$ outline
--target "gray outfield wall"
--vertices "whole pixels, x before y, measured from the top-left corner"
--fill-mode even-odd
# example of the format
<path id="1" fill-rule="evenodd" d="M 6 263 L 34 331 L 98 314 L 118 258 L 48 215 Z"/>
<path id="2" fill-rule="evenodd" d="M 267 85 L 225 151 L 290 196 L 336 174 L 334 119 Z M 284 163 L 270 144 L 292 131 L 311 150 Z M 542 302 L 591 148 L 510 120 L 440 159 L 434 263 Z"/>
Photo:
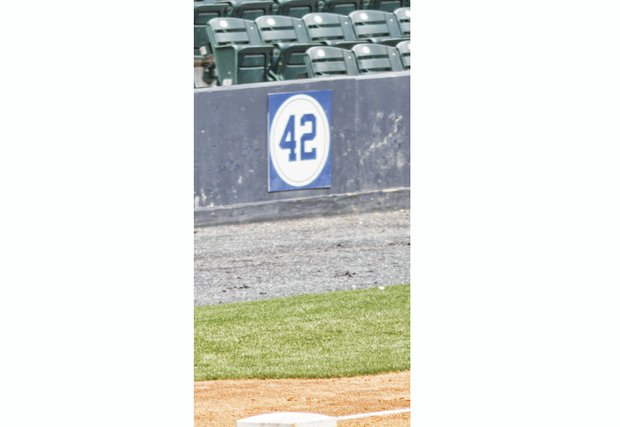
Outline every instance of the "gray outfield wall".
<path id="1" fill-rule="evenodd" d="M 362 76 L 299 80 L 201 89 L 195 90 L 195 138 L 194 151 L 195 225 L 199 226 L 364 211 L 409 207 L 410 167 L 410 109 L 409 102 L 410 72 L 395 72 Z M 305 91 L 332 90 L 331 146 L 332 154 L 332 186 L 328 189 L 310 189 L 268 193 L 268 94 Z"/>

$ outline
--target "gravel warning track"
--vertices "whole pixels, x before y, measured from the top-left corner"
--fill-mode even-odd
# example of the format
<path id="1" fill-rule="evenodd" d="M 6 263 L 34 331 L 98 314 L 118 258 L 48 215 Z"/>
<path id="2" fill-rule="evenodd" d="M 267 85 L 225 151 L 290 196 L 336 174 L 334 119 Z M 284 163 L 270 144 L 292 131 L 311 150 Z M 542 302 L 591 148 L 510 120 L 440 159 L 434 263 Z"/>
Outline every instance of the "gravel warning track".
<path id="1" fill-rule="evenodd" d="M 394 284 L 410 283 L 410 231 L 409 210 L 391 211 L 236 225 L 231 225 L 201 228 L 195 231 L 194 286 L 194 305 L 208 305 L 266 299 L 296 295 L 357 288 L 361 289 Z"/>

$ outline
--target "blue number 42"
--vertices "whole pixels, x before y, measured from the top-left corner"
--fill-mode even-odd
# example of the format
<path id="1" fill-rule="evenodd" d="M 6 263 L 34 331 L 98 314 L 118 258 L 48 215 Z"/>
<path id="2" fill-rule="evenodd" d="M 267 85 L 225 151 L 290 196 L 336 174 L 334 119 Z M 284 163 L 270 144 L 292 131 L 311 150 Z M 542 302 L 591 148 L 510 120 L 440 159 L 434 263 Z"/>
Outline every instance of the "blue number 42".
<path id="1" fill-rule="evenodd" d="M 316 147 L 309 151 L 305 151 L 305 143 L 313 140 L 316 135 L 316 118 L 314 114 L 304 114 L 301 118 L 300 123 L 301 127 L 307 123 L 311 123 L 311 130 L 302 135 L 300 141 L 300 149 L 301 153 L 300 160 L 312 160 L 316 159 Z M 280 148 L 289 150 L 288 161 L 297 161 L 295 133 L 295 115 L 291 115 L 287 123 L 286 127 L 279 144 Z"/>

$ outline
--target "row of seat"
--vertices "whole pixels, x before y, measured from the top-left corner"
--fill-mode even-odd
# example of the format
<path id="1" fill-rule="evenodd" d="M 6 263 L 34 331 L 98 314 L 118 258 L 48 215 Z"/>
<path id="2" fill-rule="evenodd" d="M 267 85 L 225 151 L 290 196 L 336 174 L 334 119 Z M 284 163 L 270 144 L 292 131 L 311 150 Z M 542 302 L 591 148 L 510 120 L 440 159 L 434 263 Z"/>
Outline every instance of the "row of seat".
<path id="1" fill-rule="evenodd" d="M 305 54 L 304 60 L 308 77 L 319 77 L 345 75 L 355 75 L 382 72 L 410 70 L 410 41 L 399 42 L 395 47 L 378 44 L 359 44 L 354 46 L 349 50 L 332 47 L 314 47 L 307 50 Z"/>
<path id="2" fill-rule="evenodd" d="M 252 20 L 259 16 L 266 15 L 283 15 L 302 18 L 306 13 L 321 12 L 335 13 L 347 15 L 354 10 L 367 9 L 392 12 L 401 7 L 409 7 L 409 0 L 194 0 L 194 19 L 205 22 L 214 17 L 222 17 L 226 16 Z"/>
<path id="3" fill-rule="evenodd" d="M 289 73 L 296 73 L 295 78 L 309 78 L 333 76 L 350 76 L 381 72 L 405 71 L 410 69 L 410 41 L 404 41 L 399 43 L 394 47 L 387 45 L 364 43 L 353 46 L 350 50 L 329 46 L 316 46 L 308 48 L 301 56 L 301 62 L 289 68 Z M 269 56 L 255 57 L 250 57 L 239 67 L 225 67 L 221 69 L 224 85 L 228 85 L 235 81 L 242 81 L 246 83 L 253 81 L 266 81 L 268 63 L 264 60 Z"/>
<path id="4" fill-rule="evenodd" d="M 393 15 L 388 12 L 370 10 L 362 11 L 354 11 L 342 19 L 339 14 L 325 13 L 311 13 L 303 16 L 304 24 L 308 27 L 312 40 L 323 36 L 321 28 L 340 27 L 346 40 L 353 41 L 364 36 L 356 33 L 367 33 L 375 28 L 364 28 L 375 25 L 382 25 L 381 30 L 387 28 L 391 36 L 396 37 L 404 36 L 408 37 L 410 33 L 410 7 L 403 7 L 394 11 Z M 194 30 L 194 45 L 195 55 L 200 55 L 200 48 L 208 44 L 206 25 L 215 17 L 200 13 L 196 14 L 195 9 Z"/>
<path id="5" fill-rule="evenodd" d="M 400 8 L 395 14 L 373 10 L 352 12 L 349 16 L 326 13 L 314 13 L 305 15 L 302 19 L 283 16 L 261 16 L 252 21 L 235 18 L 219 18 L 212 20 L 200 29 L 201 33 L 196 30 L 195 47 L 195 66 L 199 67 L 195 84 L 199 87 L 214 80 L 219 84 L 235 84 L 269 80 L 283 80 L 307 77 L 302 74 L 307 70 L 302 55 L 309 48 L 322 45 L 344 48 L 348 49 L 361 43 L 374 43 L 394 46 L 400 42 L 408 40 L 410 35 L 409 18 L 409 8 Z M 261 76 L 262 68 L 268 64 L 267 76 Z"/>

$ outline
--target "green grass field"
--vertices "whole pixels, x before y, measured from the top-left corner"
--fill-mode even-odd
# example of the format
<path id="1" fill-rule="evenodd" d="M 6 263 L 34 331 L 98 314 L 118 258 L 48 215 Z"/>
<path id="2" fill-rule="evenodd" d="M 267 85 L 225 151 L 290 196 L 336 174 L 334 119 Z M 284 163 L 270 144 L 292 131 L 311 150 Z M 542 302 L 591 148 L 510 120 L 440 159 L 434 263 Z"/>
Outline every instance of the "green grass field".
<path id="1" fill-rule="evenodd" d="M 378 289 L 343 291 L 314 295 L 309 295 L 255 302 L 196 307 L 194 318 L 194 375 L 196 381 L 205 380 L 241 378 L 317 378 L 361 375 L 410 369 L 409 285 L 396 285 Z"/>

